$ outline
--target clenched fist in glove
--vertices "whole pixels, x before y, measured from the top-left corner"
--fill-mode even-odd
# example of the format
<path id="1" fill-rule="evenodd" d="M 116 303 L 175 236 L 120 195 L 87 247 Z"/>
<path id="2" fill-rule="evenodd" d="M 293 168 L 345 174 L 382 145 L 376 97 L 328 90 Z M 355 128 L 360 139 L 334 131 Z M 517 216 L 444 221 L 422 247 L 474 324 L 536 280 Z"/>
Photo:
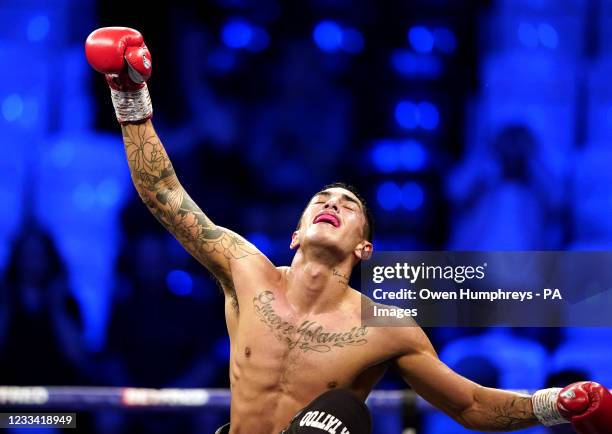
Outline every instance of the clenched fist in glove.
<path id="1" fill-rule="evenodd" d="M 534 413 L 541 423 L 548 426 L 563 423 L 570 422 L 578 434 L 612 434 L 612 393 L 600 384 L 593 382 L 578 382 L 561 389 L 556 388 L 540 390 L 534 394 L 532 398 Z"/>
<path id="2" fill-rule="evenodd" d="M 87 39 L 85 46 L 86 57 L 91 66 L 97 71 L 104 74 L 111 91 L 111 96 L 119 123 L 140 122 L 152 117 L 152 105 L 146 84 L 146 80 L 151 76 L 152 68 L 151 55 L 144 42 L 143 36 L 136 30 L 123 27 L 107 27 L 98 29 L 91 33 Z"/>

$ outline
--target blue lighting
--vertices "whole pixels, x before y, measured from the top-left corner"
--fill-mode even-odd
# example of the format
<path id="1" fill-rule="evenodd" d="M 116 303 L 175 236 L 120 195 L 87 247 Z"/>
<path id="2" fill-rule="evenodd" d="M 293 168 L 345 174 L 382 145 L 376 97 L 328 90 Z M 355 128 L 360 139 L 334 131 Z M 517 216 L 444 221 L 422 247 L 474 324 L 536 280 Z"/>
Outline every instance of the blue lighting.
<path id="1" fill-rule="evenodd" d="M 377 190 L 377 198 L 378 202 L 383 209 L 387 210 L 391 210 L 395 209 L 399 206 L 402 199 L 402 193 L 400 189 L 396 183 L 392 182 L 383 182 Z"/>
<path id="2" fill-rule="evenodd" d="M 193 282 L 192 278 L 190 274 L 182 270 L 172 270 L 167 274 L 166 279 L 166 283 L 171 292 L 179 296 L 186 296 L 191 294 L 193 289 Z"/>
<path id="3" fill-rule="evenodd" d="M 609 106 L 606 112 L 606 120 L 608 124 L 608 126 L 612 126 L 612 106 Z"/>
<path id="4" fill-rule="evenodd" d="M 247 236 L 247 240 L 253 244 L 265 255 L 272 255 L 272 244 L 268 236 L 262 233 L 258 232 L 254 232 Z"/>
<path id="5" fill-rule="evenodd" d="M 417 127 L 419 122 L 419 110 L 415 104 L 409 101 L 402 101 L 397 104 L 395 111 L 395 117 L 398 123 L 404 128 L 413 129 Z"/>
<path id="6" fill-rule="evenodd" d="M 540 23 L 537 30 L 541 44 L 546 47 L 552 49 L 556 49 L 558 44 L 558 36 L 557 32 L 554 27 L 547 23 Z"/>
<path id="7" fill-rule="evenodd" d="M 95 203 L 96 193 L 95 189 L 88 183 L 84 182 L 77 185 L 73 192 L 72 197 L 74 203 L 77 208 L 83 211 L 86 211 L 91 209 Z"/>
<path id="8" fill-rule="evenodd" d="M 36 124 L 39 114 L 39 104 L 37 100 L 33 98 L 28 98 L 23 101 L 23 109 L 22 113 L 20 117 L 20 122 L 24 125 L 30 126 Z M 83 115 L 83 113 L 79 113 L 79 115 Z"/>
<path id="9" fill-rule="evenodd" d="M 387 173 L 397 170 L 398 166 L 398 153 L 397 147 L 391 140 L 381 140 L 376 142 L 372 150 L 372 157 L 374 165 L 379 171 Z"/>
<path id="10" fill-rule="evenodd" d="M 538 33 L 533 25 L 529 23 L 523 22 L 519 25 L 518 32 L 518 37 L 521 43 L 529 48 L 533 48 L 537 47 L 538 43 Z"/>
<path id="11" fill-rule="evenodd" d="M 50 154 L 51 160 L 56 167 L 60 168 L 64 168 L 68 166 L 73 160 L 75 152 L 74 145 L 70 142 L 63 140 L 53 147 Z"/>
<path id="12" fill-rule="evenodd" d="M 439 121 L 439 114 L 437 108 L 432 104 L 427 102 L 423 102 L 418 105 L 419 122 L 422 127 L 427 130 L 431 130 L 435 129 L 438 125 Z"/>
<path id="13" fill-rule="evenodd" d="M 313 32 L 313 38 L 321 50 L 330 52 L 338 50 L 342 43 L 342 36 L 343 38 L 342 30 L 338 24 L 332 21 L 325 20 L 317 24 Z"/>
<path id="14" fill-rule="evenodd" d="M 420 54 L 416 54 L 407 50 L 397 49 L 391 55 L 391 62 L 395 70 L 396 70 L 401 74 L 408 76 L 418 76 L 434 78 L 438 77 L 442 71 L 442 64 L 439 58 L 432 55 Z"/>
<path id="15" fill-rule="evenodd" d="M 341 43 L 342 49 L 350 53 L 356 54 L 362 51 L 364 47 L 364 39 L 361 33 L 357 30 L 352 28 L 348 28 L 343 30 Z"/>
<path id="16" fill-rule="evenodd" d="M 249 43 L 246 48 L 250 51 L 255 52 L 260 52 L 265 50 L 269 46 L 270 38 L 266 30 L 262 28 L 258 27 L 252 27 L 252 37 Z"/>
<path id="17" fill-rule="evenodd" d="M 229 361 L 231 347 L 229 339 L 226 335 L 222 337 L 217 339 L 214 344 L 213 348 L 213 352 L 216 358 L 221 361 L 225 362 Z"/>
<path id="18" fill-rule="evenodd" d="M 456 48 L 456 39 L 454 33 L 450 30 L 446 28 L 436 28 L 433 32 L 434 43 L 436 48 L 442 52 L 448 54 L 454 52 Z"/>
<path id="19" fill-rule="evenodd" d="M 426 152 L 421 143 L 413 140 L 405 140 L 400 146 L 399 153 L 402 166 L 409 171 L 416 171 L 421 169 L 424 167 L 427 157 Z"/>
<path id="20" fill-rule="evenodd" d="M 426 53 L 432 51 L 434 44 L 434 38 L 431 32 L 426 28 L 422 26 L 415 26 L 410 29 L 408 33 L 408 39 L 411 45 L 415 51 L 422 53 Z"/>
<path id="21" fill-rule="evenodd" d="M 226 48 L 221 47 L 214 50 L 208 55 L 207 62 L 208 66 L 214 70 L 222 74 L 230 72 L 236 65 L 236 56 L 235 52 Z"/>
<path id="22" fill-rule="evenodd" d="M 253 35 L 253 30 L 250 24 L 246 21 L 242 19 L 232 19 L 225 24 L 222 30 L 222 40 L 229 48 L 244 48 L 251 42 Z"/>
<path id="23" fill-rule="evenodd" d="M 97 193 L 98 201 L 102 206 L 107 207 L 111 207 L 115 206 L 118 202 L 120 197 L 120 188 L 117 179 L 113 178 L 108 178 L 99 183 L 97 189 Z"/>
<path id="24" fill-rule="evenodd" d="M 22 115 L 24 107 L 23 101 L 19 94 L 12 94 L 5 98 L 2 104 L 2 112 L 4 117 L 6 121 L 12 122 L 18 119 Z"/>
<path id="25" fill-rule="evenodd" d="M 410 75 L 414 74 L 417 69 L 417 58 L 414 54 L 409 52 L 406 50 L 395 50 L 391 56 L 391 62 L 394 68 L 399 72 L 403 74 Z"/>
<path id="26" fill-rule="evenodd" d="M 427 130 L 433 130 L 438 126 L 439 120 L 439 113 L 437 108 L 432 104 L 428 102 L 423 102 L 416 104 L 409 101 L 402 101 L 397 104 L 395 111 L 395 116 L 398 123 L 403 127 L 409 129 L 414 129 L 419 126 Z"/>
<path id="27" fill-rule="evenodd" d="M 424 199 L 424 193 L 422 187 L 418 183 L 414 182 L 407 182 L 403 187 L 401 191 L 401 200 L 403 207 L 408 210 L 413 211 L 421 207 L 423 203 Z"/>
<path id="28" fill-rule="evenodd" d="M 49 18 L 45 15 L 38 15 L 30 20 L 27 27 L 27 37 L 30 42 L 35 42 L 43 40 L 47 35 L 49 31 L 50 27 L 50 23 Z"/>

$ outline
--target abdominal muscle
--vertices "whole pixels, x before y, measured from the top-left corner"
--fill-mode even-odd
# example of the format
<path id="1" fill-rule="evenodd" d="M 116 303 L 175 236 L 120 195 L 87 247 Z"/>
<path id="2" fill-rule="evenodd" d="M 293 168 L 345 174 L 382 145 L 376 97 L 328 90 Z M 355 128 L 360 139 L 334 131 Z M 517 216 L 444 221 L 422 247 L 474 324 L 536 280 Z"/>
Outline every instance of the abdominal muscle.
<path id="1" fill-rule="evenodd" d="M 278 434 L 288 425 L 294 415 L 302 408 L 306 405 L 299 402 L 288 394 L 278 391 L 268 391 L 260 393 L 256 399 L 252 399 L 242 396 L 240 392 L 236 393 L 237 388 L 232 387 L 231 420 L 231 434 Z"/>
<path id="2" fill-rule="evenodd" d="M 320 381 L 307 382 L 307 377 L 315 376 L 317 372 L 312 372 L 308 375 L 292 374 L 293 367 L 289 366 L 292 355 L 281 356 L 268 354 L 255 354 L 254 350 L 248 349 L 252 352 L 247 359 L 244 353 L 234 359 L 230 363 L 231 393 L 231 433 L 266 434 L 277 434 L 288 425 L 294 415 L 318 395 L 323 392 Z"/>
<path id="3" fill-rule="evenodd" d="M 350 351 L 334 353 L 303 353 L 295 348 L 291 350 L 278 341 L 261 339 L 258 347 L 238 346 L 234 347 L 230 363 L 231 397 L 231 434 L 277 434 L 285 428 L 296 414 L 318 396 L 328 390 L 335 388 L 346 388 L 351 390 L 364 401 L 373 386 L 383 374 L 385 367 L 381 365 L 365 369 L 363 365 L 354 362 L 358 357 Z"/>

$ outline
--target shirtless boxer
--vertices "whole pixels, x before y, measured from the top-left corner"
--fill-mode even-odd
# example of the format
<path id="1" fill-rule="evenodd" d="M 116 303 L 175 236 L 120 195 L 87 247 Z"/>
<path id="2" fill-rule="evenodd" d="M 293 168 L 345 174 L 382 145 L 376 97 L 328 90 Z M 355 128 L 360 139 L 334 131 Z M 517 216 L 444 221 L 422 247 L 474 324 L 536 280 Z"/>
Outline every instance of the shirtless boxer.
<path id="1" fill-rule="evenodd" d="M 290 267 L 276 267 L 254 246 L 239 235 L 212 222 L 191 199 L 181 185 L 151 122 L 152 107 L 145 81 L 151 76 L 151 57 L 141 34 L 132 29 L 116 27 L 95 30 L 86 41 L 86 56 L 93 68 L 105 75 L 121 128 L 132 179 L 140 197 L 154 215 L 198 261 L 214 274 L 221 284 L 225 297 L 225 313 L 230 342 L 231 423 L 217 431 L 232 434 L 277 434 L 282 431 L 300 433 L 369 433 L 371 428 L 364 400 L 389 366 L 397 366 L 406 382 L 421 396 L 467 428 L 483 431 L 513 431 L 539 424 L 552 425 L 570 421 L 579 433 L 612 434 L 612 396 L 607 389 L 594 382 L 575 383 L 563 389 L 543 389 L 530 396 L 480 386 L 452 371 L 439 360 L 426 335 L 417 327 L 366 327 L 361 324 L 361 294 L 347 285 L 354 265 L 371 252 L 371 221 L 364 201 L 351 189 L 333 185 L 312 196 L 289 243 L 295 254 Z"/>

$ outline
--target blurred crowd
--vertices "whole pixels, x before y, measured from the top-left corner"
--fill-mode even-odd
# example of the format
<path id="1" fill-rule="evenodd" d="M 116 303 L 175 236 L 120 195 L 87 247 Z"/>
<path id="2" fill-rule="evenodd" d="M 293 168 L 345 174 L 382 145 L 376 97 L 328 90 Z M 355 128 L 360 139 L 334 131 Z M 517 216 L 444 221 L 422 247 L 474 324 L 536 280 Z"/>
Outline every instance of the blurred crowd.
<path id="1" fill-rule="evenodd" d="M 0 384 L 29 385 L 80 385 L 154 387 L 229 387 L 226 371 L 229 354 L 229 343 L 226 337 L 222 294 L 206 271 L 181 248 L 154 219 L 134 194 L 121 213 L 122 243 L 115 265 L 115 281 L 104 346 L 94 351 L 87 347 L 83 334 L 83 313 L 71 287 L 69 275 L 52 235 L 35 217 L 27 218 L 13 240 L 0 291 Z M 493 158 L 484 164 L 470 161 L 458 164 L 452 176 L 462 181 L 449 184 L 449 201 L 467 202 L 466 212 L 451 229 L 446 248 L 530 250 L 541 248 L 565 248 L 562 235 L 571 223 L 563 212 L 563 196 L 557 198 L 551 191 L 551 178 L 538 172 L 533 150 L 537 146 L 532 134 L 524 126 L 512 125 L 504 129 L 491 146 Z M 427 330 L 443 359 L 460 373 L 486 386 L 515 389 L 560 386 L 604 372 L 593 363 L 599 359 L 589 357 L 580 370 L 580 358 L 570 356 L 582 341 L 597 342 L 599 335 L 592 330 L 543 329 L 521 328 L 514 329 L 440 328 Z M 102 412 L 80 418 L 81 426 L 96 426 L 99 432 L 161 433 L 166 432 L 205 432 L 228 417 L 224 412 L 181 415 L 144 413 L 127 415 L 116 412 Z M 407 386 L 392 371 L 382 382 L 382 388 L 403 388 Z M 447 418 L 429 420 L 429 432 L 442 432 L 436 424 L 448 425 Z M 388 417 L 383 424 L 399 422 Z M 606 330 L 600 330 L 601 336 L 610 338 Z M 473 163 L 478 169 L 468 170 Z"/>
<path id="2" fill-rule="evenodd" d="M 87 347 L 83 334 L 83 313 L 71 287 L 69 275 L 52 235 L 34 216 L 26 218 L 12 243 L 0 293 L 0 384 L 31 385 L 80 385 L 154 387 L 228 387 L 227 368 L 229 345 L 224 327 L 222 294 L 206 271 L 182 250 L 149 213 L 135 194 L 121 212 L 122 241 L 115 265 L 115 281 L 103 347 L 94 351 Z M 447 198 L 451 208 L 463 210 L 449 229 L 449 236 L 444 247 L 450 249 L 492 249 L 525 250 L 567 248 L 573 220 L 567 195 L 557 194 L 559 181 L 540 170 L 533 133 L 525 125 L 509 125 L 491 142 L 489 159 L 481 161 L 466 160 L 457 164 L 448 179 Z M 560 386 L 599 374 L 601 379 L 605 367 L 595 365 L 602 358 L 588 357 L 583 370 L 579 358 L 570 356 L 585 339 L 596 343 L 598 338 L 609 339 L 609 331 L 520 328 L 515 329 L 440 328 L 427 331 L 444 360 L 460 373 L 486 386 L 515 389 Z M 229 416 L 224 412 L 184 414 L 125 414 L 107 411 L 81 417 L 79 423 L 102 432 L 131 433 L 206 432 Z M 426 432 L 439 433 L 449 425 L 448 418 L 438 415 L 427 419 Z M 403 388 L 407 386 L 392 371 L 381 381 L 382 388 Z M 377 419 L 382 429 L 395 429 L 400 422 L 397 416 Z M 419 427 L 424 420 L 410 421 Z M 288 248 L 284 259 L 290 260 Z"/>
<path id="3" fill-rule="evenodd" d="M 548 1 L 411 2 L 337 1 L 316 1 L 309 7 L 267 1 L 216 1 L 156 5 L 156 12 L 115 0 L 87 4 L 95 18 L 78 23 L 65 42 L 79 45 L 94 27 L 121 24 L 141 29 L 153 54 L 154 70 L 150 85 L 155 111 L 155 124 L 184 187 L 213 220 L 246 236 L 278 265 L 290 263 L 289 239 L 307 199 L 323 185 L 341 179 L 359 187 L 372 206 L 375 219 L 375 250 L 606 250 L 612 243 L 612 152 L 607 144 L 612 137 L 612 96 L 605 91 L 612 53 L 587 28 L 612 28 L 596 20 L 612 16 L 605 1 L 573 0 L 570 10 Z M 56 82 L 48 85 L 63 103 L 40 135 L 50 142 L 52 175 L 24 180 L 39 186 L 17 194 L 24 208 L 6 250 L 0 289 L 0 384 L 165 387 L 229 387 L 227 368 L 229 352 L 221 293 L 208 273 L 153 219 L 126 181 L 91 190 L 75 188 L 65 180 L 113 167 L 126 174 L 119 134 L 102 78 L 89 74 L 78 47 L 69 81 L 82 87 L 61 93 Z M 606 372 L 611 357 L 599 343 L 612 340 L 611 329 L 523 328 L 434 328 L 427 331 L 442 359 L 458 372 L 486 386 L 523 390 L 562 385 L 588 378 L 612 385 L 612 376 Z M 183 413 L 126 413 L 106 411 L 85 414 L 78 421 L 83 432 L 144 433 L 207 433 L 230 417 L 227 411 Z M 400 415 L 374 415 L 376 433 L 398 432 L 405 421 L 431 434 L 457 434 L 464 431 L 439 413 L 402 421 Z M 110 269 L 107 292 L 83 291 L 90 268 L 80 268 L 84 262 Z M 331 18 L 346 25 L 358 42 L 333 49 L 334 26 L 312 27 Z M 407 388 L 394 371 L 382 380 L 381 388 Z M 267 31 L 250 45 L 239 46 L 246 25 L 254 35 Z M 87 330 L 95 321 L 101 325 L 100 339 L 92 339 Z M 61 196 L 82 214 L 49 202 Z M 66 124 L 86 135 L 58 136 Z M 104 208 L 107 199 L 125 188 L 124 198 Z M 72 4 L 68 18 L 78 16 L 80 9 Z M 88 198 L 97 194 L 102 205 L 91 205 Z M 436 45 L 440 34 L 446 35 L 446 45 Z M 9 120 L 5 100 L 2 123 Z M 48 195 L 49 178 L 57 188 Z M 0 45 L 0 57 L 11 51 Z"/>

